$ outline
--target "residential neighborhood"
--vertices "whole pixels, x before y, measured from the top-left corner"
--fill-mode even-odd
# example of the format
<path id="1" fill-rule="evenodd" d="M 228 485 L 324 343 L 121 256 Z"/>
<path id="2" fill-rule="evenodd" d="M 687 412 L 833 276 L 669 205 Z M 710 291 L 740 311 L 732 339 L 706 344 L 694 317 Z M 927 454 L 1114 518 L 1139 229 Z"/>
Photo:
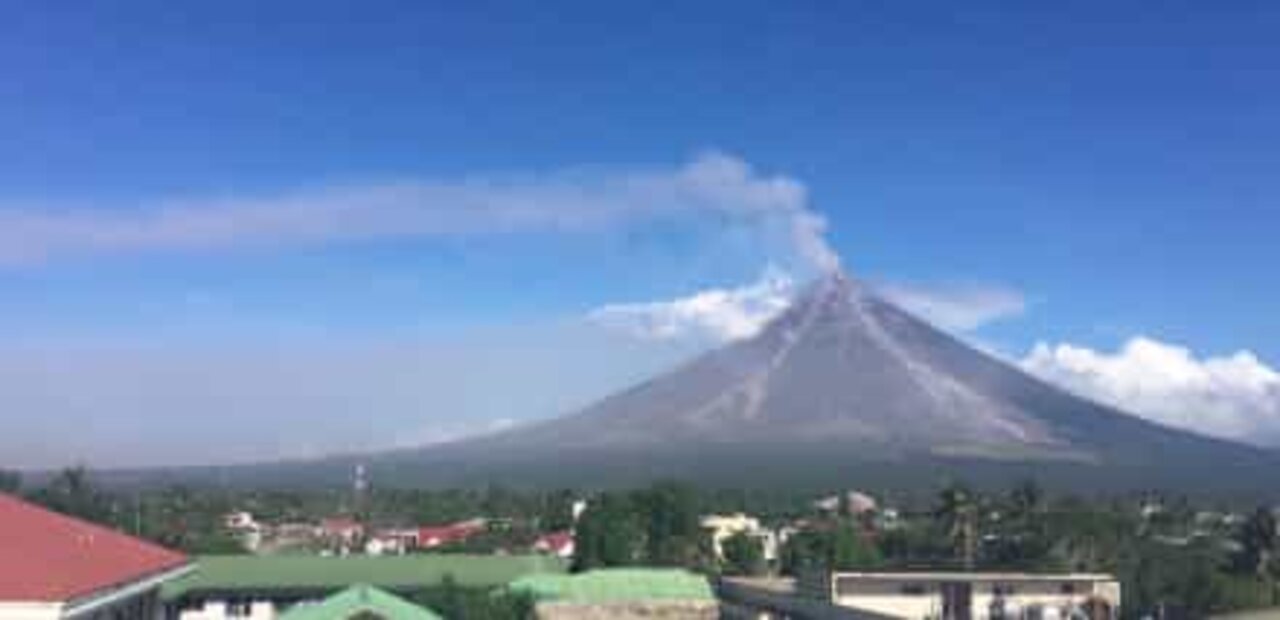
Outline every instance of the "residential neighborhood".
<path id="1" fill-rule="evenodd" d="M 210 526 L 236 542 L 235 552 L 185 554 L 10 496 L 0 496 L 0 619 L 173 620 L 367 618 L 711 619 L 835 618 L 1105 620 L 1144 616 L 1128 612 L 1172 591 L 1124 588 L 1132 574 L 1080 570 L 1111 551 L 1087 545 L 1070 529 L 1044 536 L 1072 522 L 1055 523 L 1064 513 L 1029 487 L 1014 488 L 1005 500 L 957 488 L 945 488 L 932 508 L 900 507 L 863 490 L 797 500 L 798 511 L 688 513 L 697 497 L 686 487 L 660 485 L 633 492 L 533 495 L 531 506 L 547 505 L 546 514 L 522 513 L 520 495 L 503 494 L 505 507 L 442 523 L 385 523 L 385 518 L 328 513 L 305 520 L 294 510 L 281 511 L 248 494 L 240 505 L 210 517 Z M 1123 522 L 1155 552 L 1173 558 L 1211 553 L 1236 560 L 1247 572 L 1272 561 L 1264 546 L 1278 534 L 1273 516 L 1199 508 L 1165 498 L 1136 500 Z M 1192 608 L 1166 601 L 1162 617 L 1196 617 Z M 482 493 L 474 506 L 500 506 Z M 1234 587 L 1270 584 L 1249 577 Z M 365 498 L 373 508 L 382 504 L 376 494 Z M 1142 579 L 1167 579 L 1154 572 Z M 920 538 L 933 530 L 940 539 Z"/>

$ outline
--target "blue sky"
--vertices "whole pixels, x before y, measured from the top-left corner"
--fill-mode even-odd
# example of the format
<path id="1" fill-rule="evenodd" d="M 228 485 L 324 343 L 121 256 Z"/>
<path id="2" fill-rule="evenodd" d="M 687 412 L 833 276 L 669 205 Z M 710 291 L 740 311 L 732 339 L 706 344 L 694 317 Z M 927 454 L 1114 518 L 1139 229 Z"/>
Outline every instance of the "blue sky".
<path id="1" fill-rule="evenodd" d="M 0 301 L 0 380 L 16 387 L 0 403 L 18 421 L 0 444 L 20 464 L 218 461 L 347 448 L 401 444 L 554 413 L 656 371 L 708 343 L 697 338 L 636 339 L 584 319 L 603 306 L 661 301 L 748 286 L 771 264 L 802 280 L 817 266 L 793 233 L 799 217 L 825 218 L 826 230 L 812 231 L 854 275 L 916 301 L 918 311 L 942 307 L 980 317 L 946 326 L 1019 361 L 1039 342 L 1052 347 L 1039 370 L 1080 375 L 1103 363 L 1116 383 L 1147 366 L 1132 344 L 1142 336 L 1189 366 L 1160 375 L 1177 385 L 1130 405 L 1161 415 L 1187 394 L 1249 393 L 1237 416 L 1280 417 L 1280 389 L 1265 372 L 1280 363 L 1280 294 L 1274 278 L 1280 224 L 1280 65 L 1280 6 L 1263 2 L 1155 5 L 853 2 L 830 6 L 765 3 L 468 3 L 464 7 L 415 2 L 204 3 L 122 2 L 89 7 L 29 1 L 6 6 L 0 23 Z M 233 441 L 237 433 L 213 422 L 223 405 L 204 385 L 217 383 L 264 438 L 234 450 L 197 452 L 190 434 Z M 249 385 L 242 360 L 262 359 L 268 349 L 304 384 L 336 381 L 342 392 L 302 399 L 289 381 Z M 323 358 L 418 368 L 393 387 Z M 533 381 L 523 367 L 550 364 L 597 371 L 579 381 Z M 457 374 L 483 371 L 510 396 L 505 400 L 457 388 Z M 69 423 L 127 429 L 65 446 L 52 438 Z M 1218 365 L 1243 350 L 1257 358 L 1246 381 Z M 708 162 L 729 162 L 727 176 L 681 184 Z M 432 365 L 459 349 L 478 360 L 465 370 Z M 1064 350 L 1097 355 L 1063 371 Z M 158 369 L 186 369 L 183 380 L 164 380 Z M 799 194 L 773 197 L 775 184 Z M 300 432 L 300 419 L 324 422 Z"/>

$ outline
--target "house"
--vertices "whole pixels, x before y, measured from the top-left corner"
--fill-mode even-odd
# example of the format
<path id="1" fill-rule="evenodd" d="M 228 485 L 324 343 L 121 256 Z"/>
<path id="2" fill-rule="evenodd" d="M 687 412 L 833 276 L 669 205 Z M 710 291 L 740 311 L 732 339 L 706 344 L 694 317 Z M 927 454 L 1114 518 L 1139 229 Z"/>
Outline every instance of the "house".
<path id="1" fill-rule="evenodd" d="M 418 546 L 419 534 L 418 529 L 385 529 L 377 531 L 369 537 L 365 544 L 365 553 L 369 555 L 401 555 Z"/>
<path id="2" fill-rule="evenodd" d="M 260 529 L 260 525 L 255 519 L 251 512 L 243 511 L 232 511 L 223 516 L 223 521 L 224 527 L 230 530 Z"/>
<path id="3" fill-rule="evenodd" d="M 745 534 L 760 542 L 764 560 L 771 562 L 777 560 L 780 545 L 778 534 L 766 528 L 762 527 L 758 519 L 741 513 L 729 515 L 709 515 L 702 517 L 700 523 L 703 529 L 709 530 L 714 553 L 718 559 L 724 560 L 723 543 L 734 535 Z"/>
<path id="4" fill-rule="evenodd" d="M 567 571 L 567 564 L 560 559 L 541 555 L 509 556 L 483 556 L 459 554 L 412 554 L 401 556 L 381 556 L 354 555 L 339 557 L 304 555 L 253 556 L 208 556 L 197 558 L 195 572 L 165 585 L 162 594 L 167 618 L 174 620 L 223 620 L 229 618 L 251 618 L 255 620 L 274 620 L 298 606 L 318 603 L 356 584 L 364 584 L 400 596 L 406 596 L 437 586 L 449 575 L 459 587 L 491 589 L 504 586 L 520 577 L 542 574 L 558 574 Z"/>
<path id="5" fill-rule="evenodd" d="M 191 570 L 187 558 L 183 555 L 107 528 L 47 510 L 6 494 L 0 494 L 0 597 L 0 617 L 9 620 L 95 620 L 102 618 L 125 620 L 152 620 L 160 607 L 158 595 L 162 584 L 179 577 Z"/>
<path id="6" fill-rule="evenodd" d="M 423 549 L 430 549 L 448 545 L 460 543 L 477 534 L 487 530 L 487 520 L 480 518 L 439 526 L 427 526 L 418 528 L 417 547 Z"/>
<path id="7" fill-rule="evenodd" d="M 858 516 L 876 511 L 879 503 L 871 496 L 859 491 L 849 491 L 843 494 L 843 500 L 847 508 L 847 516 Z M 814 502 L 814 507 L 824 512 L 835 513 L 841 510 L 842 495 L 838 494 L 822 498 Z"/>
<path id="8" fill-rule="evenodd" d="M 349 547 L 364 536 L 363 525 L 351 517 L 332 517 L 321 520 L 320 529 L 321 536 L 327 540 L 340 544 L 345 547 Z"/>
<path id="9" fill-rule="evenodd" d="M 365 584 L 359 584 L 348 588 L 317 603 L 295 605 L 280 616 L 280 620 L 366 620 L 372 618 L 384 618 L 398 620 L 441 620 L 441 617 L 426 609 L 388 592 Z"/>
<path id="10" fill-rule="evenodd" d="M 224 528 L 237 538 L 244 547 L 251 552 L 259 549 L 262 545 L 265 527 L 257 522 L 252 513 L 245 511 L 235 511 L 224 515 L 223 520 Z"/>
<path id="11" fill-rule="evenodd" d="M 817 588 L 826 599 L 838 606 L 884 617 L 899 618 L 954 618 L 964 620 L 972 618 L 1097 618 L 1109 620 L 1116 617 L 1121 603 L 1119 582 L 1110 574 L 1057 574 L 956 572 L 847 572 L 829 574 Z"/>
<path id="12" fill-rule="evenodd" d="M 710 585 L 705 577 L 680 569 L 601 569 L 575 574 L 551 574 L 533 575 L 513 581 L 508 587 L 509 591 L 527 594 L 535 600 L 535 619 L 540 620 L 570 620 L 604 618 L 615 620 L 717 620 L 720 616 L 719 604 Z"/>
<path id="13" fill-rule="evenodd" d="M 562 531 L 544 534 L 537 539 L 533 546 L 535 551 L 542 553 L 550 554 L 564 559 L 572 558 L 575 549 L 573 532 L 569 531 Z"/>

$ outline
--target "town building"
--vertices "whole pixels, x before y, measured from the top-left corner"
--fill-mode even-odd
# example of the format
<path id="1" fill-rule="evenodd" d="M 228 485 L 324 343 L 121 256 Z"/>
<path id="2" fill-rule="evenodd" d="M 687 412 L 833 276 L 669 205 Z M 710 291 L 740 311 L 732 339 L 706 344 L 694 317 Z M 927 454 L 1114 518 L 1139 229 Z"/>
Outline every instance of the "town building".
<path id="1" fill-rule="evenodd" d="M 729 515 L 709 515 L 702 517 L 700 523 L 703 529 L 708 530 L 715 555 L 720 560 L 724 559 L 723 543 L 734 535 L 744 534 L 758 541 L 761 547 L 763 559 L 771 563 L 778 560 L 779 546 L 786 540 L 776 532 L 762 526 L 758 519 L 741 513 Z"/>
<path id="2" fill-rule="evenodd" d="M 574 533 L 570 531 L 561 531 L 548 533 L 541 536 L 535 541 L 533 548 L 535 551 L 552 555 L 565 559 L 569 559 L 573 557 L 575 550 L 575 546 Z"/>
<path id="3" fill-rule="evenodd" d="M 482 517 L 440 526 L 426 526 L 419 528 L 415 547 L 422 549 L 431 549 L 463 542 L 469 538 L 486 530 L 489 523 Z"/>
<path id="4" fill-rule="evenodd" d="M 152 620 L 160 609 L 159 592 L 162 584 L 182 576 L 192 568 L 184 555 L 107 528 L 47 510 L 6 494 L 0 494 L 0 586 L 0 618 L 9 620 Z"/>
<path id="5" fill-rule="evenodd" d="M 858 516 L 875 512 L 878 508 L 878 503 L 872 496 L 860 491 L 853 490 L 847 492 L 822 498 L 814 502 L 814 507 L 827 513 L 836 513 L 843 509 L 848 513 L 842 516 Z"/>
<path id="6" fill-rule="evenodd" d="M 429 610 L 383 590 L 364 584 L 357 584 L 314 604 L 299 604 L 291 608 L 280 616 L 280 620 L 361 620 L 378 619 L 401 620 L 442 620 L 439 616 Z"/>
<path id="7" fill-rule="evenodd" d="M 407 596 L 440 585 L 449 575 L 459 587 L 492 589 L 502 587 L 524 576 L 565 573 L 568 564 L 557 558 L 541 555 L 511 556 L 483 556 L 459 554 L 412 554 L 401 556 L 382 556 L 352 555 L 340 557 L 304 556 L 211 556 L 196 558 L 196 571 L 166 585 L 161 593 L 169 620 L 222 620 L 229 619 L 274 620 L 300 605 L 316 604 L 356 584 L 364 584 L 400 596 Z"/>
<path id="8" fill-rule="evenodd" d="M 369 555 L 403 555 L 418 546 L 419 533 L 416 528 L 386 529 L 376 531 L 373 535 L 369 536 L 365 544 L 365 553 Z"/>
<path id="9" fill-rule="evenodd" d="M 826 573 L 814 572 L 799 579 L 781 578 L 725 578 L 718 583 L 724 617 L 731 620 L 774 620 L 784 618 L 845 618 L 855 620 L 1048 620 L 1052 619 L 1115 620 L 1121 607 L 1120 585 L 1112 576 L 1103 574 L 1049 574 L 958 572 L 862 572 Z"/>
<path id="10" fill-rule="evenodd" d="M 1121 602 L 1119 582 L 1111 575 L 1077 573 L 1057 574 L 954 572 L 845 572 L 831 574 L 821 586 L 827 598 L 835 605 L 895 618 L 948 618 L 959 620 L 986 618 L 1115 618 Z"/>
<path id="11" fill-rule="evenodd" d="M 710 585 L 705 577 L 680 569 L 600 569 L 577 574 L 553 574 L 533 575 L 516 580 L 507 587 L 510 591 L 528 594 L 535 600 L 535 619 L 540 620 L 593 620 L 607 618 L 613 620 L 715 620 L 719 618 L 719 604 Z"/>
<path id="12" fill-rule="evenodd" d="M 320 534 L 322 538 L 345 549 L 351 549 L 364 535 L 364 529 L 361 523 L 350 517 L 332 517 L 321 520 L 320 529 Z"/>

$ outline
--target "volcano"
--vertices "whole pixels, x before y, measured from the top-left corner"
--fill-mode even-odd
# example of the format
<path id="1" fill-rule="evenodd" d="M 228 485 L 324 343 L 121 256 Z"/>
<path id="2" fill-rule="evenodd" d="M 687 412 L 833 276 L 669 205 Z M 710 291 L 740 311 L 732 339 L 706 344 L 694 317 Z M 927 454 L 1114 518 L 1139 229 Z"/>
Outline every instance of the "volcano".
<path id="1" fill-rule="evenodd" d="M 1162 426 L 1066 392 L 970 346 L 902 310 L 845 275 L 836 273 L 814 282 L 781 314 L 754 336 L 704 354 L 682 366 L 570 415 L 492 435 L 400 454 L 381 464 L 438 478 L 534 479 L 563 484 L 635 482 L 658 477 L 701 479 L 726 484 L 802 484 L 855 476 L 911 482 L 942 476 L 989 478 L 1036 477 L 1098 487 L 1207 484 L 1237 486 L 1257 485 L 1280 460 L 1271 452 Z"/>
<path id="2" fill-rule="evenodd" d="M 569 415 L 452 443 L 386 453 L 175 473 L 173 480 L 216 477 L 219 483 L 261 486 L 347 483 L 356 464 L 367 466 L 376 483 L 391 486 L 466 486 L 495 483 L 531 486 L 592 487 L 642 484 L 662 478 L 736 488 L 818 488 L 845 485 L 916 490 L 951 478 L 993 487 L 1032 477 L 1047 486 L 1087 492 L 1119 492 L 1157 488 L 1199 494 L 1246 496 L 1277 495 L 1271 481 L 1280 464 L 1277 453 L 1167 427 L 1064 391 L 974 348 L 906 312 L 844 274 L 834 273 L 811 283 L 786 310 L 753 336 L 708 352 L 679 367 Z"/>

